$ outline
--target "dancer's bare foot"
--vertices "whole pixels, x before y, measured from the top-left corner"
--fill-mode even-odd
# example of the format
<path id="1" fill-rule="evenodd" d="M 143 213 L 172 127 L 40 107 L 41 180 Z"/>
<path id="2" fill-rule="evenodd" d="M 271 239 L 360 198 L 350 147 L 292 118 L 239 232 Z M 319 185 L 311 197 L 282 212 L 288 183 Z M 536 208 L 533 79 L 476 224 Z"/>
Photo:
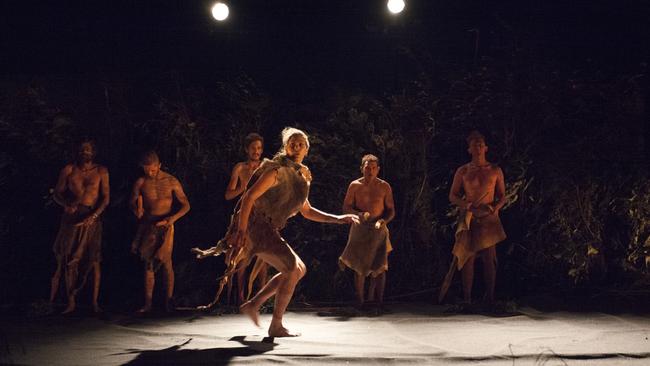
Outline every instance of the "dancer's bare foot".
<path id="1" fill-rule="evenodd" d="M 145 314 L 151 311 L 151 306 L 152 305 L 148 304 L 139 309 L 136 313 L 141 314 Z"/>
<path id="2" fill-rule="evenodd" d="M 239 309 L 241 313 L 246 315 L 252 320 L 255 325 L 259 327 L 259 315 L 258 310 L 251 301 L 248 301 L 243 304 L 242 304 Z"/>
<path id="3" fill-rule="evenodd" d="M 292 332 L 282 326 L 276 326 L 272 325 L 269 329 L 268 333 L 270 337 L 297 337 L 301 335 L 301 333 L 297 332 Z"/>
<path id="4" fill-rule="evenodd" d="M 70 299 L 66 308 L 62 313 L 63 314 L 67 314 L 71 313 L 75 310 L 76 306 L 76 303 L 74 299 Z"/>
<path id="5" fill-rule="evenodd" d="M 99 306 L 97 303 L 95 303 L 91 306 L 93 307 L 93 312 L 96 313 L 102 313 L 103 311 Z"/>

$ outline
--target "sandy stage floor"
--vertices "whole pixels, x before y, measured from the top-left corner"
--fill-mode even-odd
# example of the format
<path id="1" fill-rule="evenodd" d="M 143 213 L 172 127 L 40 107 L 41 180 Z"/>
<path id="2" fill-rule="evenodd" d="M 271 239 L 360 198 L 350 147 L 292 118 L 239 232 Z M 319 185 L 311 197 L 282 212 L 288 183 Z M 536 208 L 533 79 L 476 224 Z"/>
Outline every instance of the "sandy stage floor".
<path id="1" fill-rule="evenodd" d="M 510 316 L 462 315 L 445 313 L 445 308 L 421 304 L 392 304 L 388 314 L 379 316 L 369 313 L 353 316 L 355 312 L 344 309 L 313 309 L 309 311 L 289 312 L 285 319 L 286 325 L 302 332 L 302 337 L 268 339 L 265 329 L 256 328 L 246 317 L 237 314 L 217 315 L 182 313 L 169 317 L 154 317 L 141 318 L 107 313 L 101 319 L 88 316 L 27 318 L 3 318 L 0 333 L 0 363 L 22 365 L 195 365 L 274 364 L 304 365 L 321 364 L 339 365 L 352 364 L 416 364 L 439 365 L 445 364 L 526 365 L 650 365 L 650 317 L 641 315 L 611 315 L 600 313 L 544 313 L 525 308 Z M 262 324 L 267 326 L 271 315 L 262 315 Z"/>

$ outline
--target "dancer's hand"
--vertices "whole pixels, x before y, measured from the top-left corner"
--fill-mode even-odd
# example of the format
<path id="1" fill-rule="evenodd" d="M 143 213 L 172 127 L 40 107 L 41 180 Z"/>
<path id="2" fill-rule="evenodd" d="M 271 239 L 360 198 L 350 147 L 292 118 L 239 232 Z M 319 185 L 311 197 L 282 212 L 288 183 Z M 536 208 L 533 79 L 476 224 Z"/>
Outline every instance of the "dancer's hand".
<path id="1" fill-rule="evenodd" d="M 75 225 L 75 226 L 79 227 L 80 226 L 86 226 L 86 227 L 91 225 L 97 220 L 98 216 L 96 213 L 93 213 L 93 214 L 87 217 L 83 220 Z"/>
<path id="2" fill-rule="evenodd" d="M 360 222 L 367 221 L 370 217 L 370 213 L 366 211 L 367 212 L 359 212 L 358 217 L 358 218 Z"/>
<path id="3" fill-rule="evenodd" d="M 376 230 L 377 229 L 380 229 L 381 227 L 386 225 L 386 221 L 384 219 L 380 219 L 376 221 L 374 226 Z"/>
<path id="4" fill-rule="evenodd" d="M 170 226 L 174 224 L 174 220 L 170 217 L 168 217 L 164 219 L 159 221 L 154 225 L 158 227 L 163 226 Z"/>
<path id="5" fill-rule="evenodd" d="M 359 224 L 360 222 L 358 215 L 350 214 L 346 214 L 342 215 L 336 216 L 340 224 Z"/>

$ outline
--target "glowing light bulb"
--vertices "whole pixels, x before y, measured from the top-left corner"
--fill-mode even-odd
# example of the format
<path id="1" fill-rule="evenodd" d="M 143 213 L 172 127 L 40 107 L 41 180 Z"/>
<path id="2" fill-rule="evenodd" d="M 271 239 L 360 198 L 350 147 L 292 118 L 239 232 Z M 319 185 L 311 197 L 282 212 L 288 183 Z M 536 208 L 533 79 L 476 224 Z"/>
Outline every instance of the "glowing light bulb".
<path id="1" fill-rule="evenodd" d="M 405 2 L 402 0 L 388 0 L 387 5 L 388 10 L 393 14 L 397 14 L 403 11 L 405 7 Z"/>
<path id="2" fill-rule="evenodd" d="M 213 17 L 218 21 L 222 21 L 226 19 L 228 17 L 229 13 L 229 9 L 227 5 L 223 3 L 219 2 L 218 2 L 212 7 L 211 12 Z"/>

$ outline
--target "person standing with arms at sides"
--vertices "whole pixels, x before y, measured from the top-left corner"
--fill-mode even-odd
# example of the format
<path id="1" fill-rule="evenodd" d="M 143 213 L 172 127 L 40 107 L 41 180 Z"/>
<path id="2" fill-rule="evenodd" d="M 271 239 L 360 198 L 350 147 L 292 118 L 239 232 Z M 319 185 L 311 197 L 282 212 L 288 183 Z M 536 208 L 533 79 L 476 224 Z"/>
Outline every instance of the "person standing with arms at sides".
<path id="1" fill-rule="evenodd" d="M 161 163 L 156 152 L 148 151 L 141 157 L 140 164 L 144 173 L 134 184 L 130 201 L 131 208 L 139 223 L 131 248 L 132 253 L 138 254 L 145 264 L 144 287 L 144 306 L 137 312 L 146 313 L 152 309 L 152 298 L 155 281 L 155 272 L 162 266 L 166 281 L 165 306 L 166 311 L 173 311 L 171 303 L 174 289 L 174 274 L 172 262 L 174 223 L 190 210 L 190 205 L 180 182 L 175 177 L 161 169 Z M 177 212 L 171 212 L 175 199 L 180 206 Z"/>
<path id="2" fill-rule="evenodd" d="M 483 135 L 477 131 L 472 131 L 467 138 L 468 151 L 471 156 L 470 162 L 458 168 L 454 176 L 449 196 L 450 202 L 460 208 L 460 216 L 453 249 L 454 260 L 451 265 L 461 271 L 464 302 L 471 303 L 471 299 L 474 275 L 474 264 L 476 257 L 481 258 L 483 265 L 483 272 L 486 292 L 484 297 L 486 302 L 493 303 L 496 279 L 497 266 L 496 245 L 506 238 L 499 216 L 500 210 L 506 203 L 504 176 L 501 168 L 485 159 L 488 148 Z M 450 268 L 450 272 L 457 269 Z"/>
<path id="3" fill-rule="evenodd" d="M 350 183 L 343 204 L 344 213 L 358 215 L 360 224 L 355 224 L 350 227 L 348 242 L 342 254 L 339 258 L 339 266 L 343 269 L 347 266 L 355 272 L 355 278 L 354 282 L 359 308 L 364 304 L 365 278 L 371 276 L 367 301 L 378 301 L 380 308 L 383 304 L 383 298 L 388 266 L 388 255 L 392 249 L 387 224 L 394 219 L 395 211 L 392 189 L 389 183 L 377 177 L 380 169 L 379 160 L 376 156 L 369 154 L 362 157 L 361 166 L 362 177 Z"/>
<path id="4" fill-rule="evenodd" d="M 54 201 L 63 207 L 64 211 L 58 233 L 53 248 L 57 262 L 57 268 L 51 280 L 50 304 L 54 302 L 59 288 L 60 278 L 63 273 L 65 279 L 67 299 L 67 306 L 63 314 L 73 312 L 76 307 L 76 295 L 83 287 L 91 271 L 93 272 L 92 306 L 94 312 L 101 312 L 98 299 L 101 277 L 101 258 L 102 224 L 100 217 L 110 202 L 109 175 L 107 168 L 98 164 L 94 161 L 96 154 L 96 144 L 92 139 L 84 138 L 79 145 L 76 163 L 66 165 L 61 171 L 54 192 Z"/>

